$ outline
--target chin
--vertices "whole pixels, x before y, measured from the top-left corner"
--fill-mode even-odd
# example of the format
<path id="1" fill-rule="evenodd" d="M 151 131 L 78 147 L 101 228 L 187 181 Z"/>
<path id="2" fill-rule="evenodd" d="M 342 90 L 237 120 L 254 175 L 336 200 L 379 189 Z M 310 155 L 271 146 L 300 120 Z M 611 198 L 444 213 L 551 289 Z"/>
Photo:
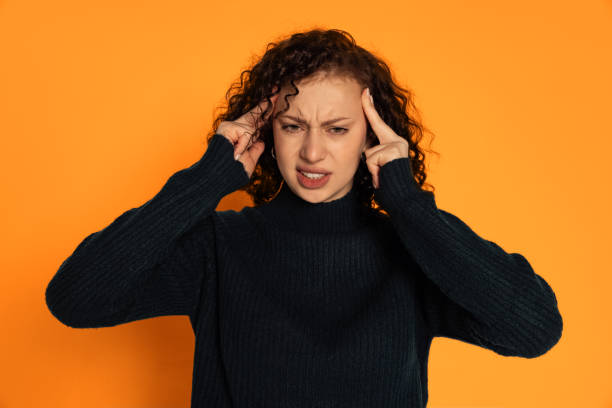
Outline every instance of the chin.
<path id="1" fill-rule="evenodd" d="M 321 202 L 325 200 L 330 196 L 333 190 L 330 186 L 325 186 L 321 188 L 315 189 L 309 189 L 302 186 L 296 179 L 294 186 L 291 186 L 293 191 L 303 199 L 312 203 L 316 203 Z"/>

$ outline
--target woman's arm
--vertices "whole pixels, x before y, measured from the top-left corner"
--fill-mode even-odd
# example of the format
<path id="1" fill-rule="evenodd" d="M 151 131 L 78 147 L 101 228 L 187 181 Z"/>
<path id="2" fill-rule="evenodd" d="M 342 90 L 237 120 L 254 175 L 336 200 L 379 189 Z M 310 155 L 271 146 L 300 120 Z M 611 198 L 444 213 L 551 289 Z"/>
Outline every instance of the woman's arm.
<path id="1" fill-rule="evenodd" d="M 380 186 L 375 192 L 376 199 L 389 214 L 391 222 L 403 245 L 418 264 L 426 277 L 423 281 L 423 305 L 431 336 L 444 336 L 458 339 L 490 349 L 501 355 L 531 358 L 544 354 L 557 343 L 561 336 L 563 324 L 554 292 L 544 279 L 535 273 L 526 258 L 518 253 L 508 253 L 495 243 L 482 238 L 456 216 L 437 208 L 433 193 L 420 190 L 413 177 L 409 158 L 398 158 L 390 161 L 381 167 L 379 175 Z"/>
<path id="2" fill-rule="evenodd" d="M 213 253 L 214 241 L 212 218 L 216 207 L 222 198 L 247 183 L 249 178 L 241 162 L 234 160 L 232 143 L 222 135 L 215 134 L 201 159 L 192 165 L 173 174 L 154 197 L 139 207 L 128 210 L 103 229 L 88 235 L 62 264 L 48 285 L 45 294 L 47 306 L 55 317 L 67 326 L 78 328 L 106 327 L 161 315 L 189 315 L 193 322 L 201 286 L 210 262 L 214 261 Z"/>

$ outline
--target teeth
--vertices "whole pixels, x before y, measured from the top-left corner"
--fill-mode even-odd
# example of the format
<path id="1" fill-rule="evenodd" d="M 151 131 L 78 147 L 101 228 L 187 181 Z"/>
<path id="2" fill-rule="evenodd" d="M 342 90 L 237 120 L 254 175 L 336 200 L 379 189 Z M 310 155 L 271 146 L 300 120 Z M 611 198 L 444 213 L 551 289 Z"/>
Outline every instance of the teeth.
<path id="1" fill-rule="evenodd" d="M 317 179 L 321 178 L 326 175 L 325 174 L 315 173 L 308 173 L 301 171 L 302 174 L 309 178 L 313 179 Z"/>

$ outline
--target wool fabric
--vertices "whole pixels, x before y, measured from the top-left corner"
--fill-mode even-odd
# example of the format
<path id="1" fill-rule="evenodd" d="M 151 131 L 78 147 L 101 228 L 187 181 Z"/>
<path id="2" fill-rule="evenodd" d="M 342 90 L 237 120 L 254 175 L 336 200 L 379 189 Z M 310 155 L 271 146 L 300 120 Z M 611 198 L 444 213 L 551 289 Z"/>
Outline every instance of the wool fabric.
<path id="1" fill-rule="evenodd" d="M 344 408 L 425 408 L 428 400 L 427 364 L 430 345 L 434 337 L 452 338 L 488 349 L 502 356 L 533 358 L 548 352 L 561 338 L 563 322 L 553 290 L 520 253 L 508 253 L 495 243 L 479 236 L 458 217 L 437 207 L 433 193 L 421 189 L 414 180 L 409 158 L 395 158 L 381 167 L 375 198 L 388 215 L 377 213 L 361 205 L 354 187 L 344 196 L 329 202 L 311 203 L 297 196 L 285 182 L 274 199 L 262 205 L 235 210 L 215 211 L 220 199 L 250 182 L 242 163 L 233 159 L 233 144 L 221 134 L 214 135 L 202 157 L 194 164 L 173 174 L 155 196 L 139 207 L 129 209 L 104 228 L 85 237 L 50 280 L 45 293 L 46 305 L 58 321 L 71 328 L 94 328 L 109 327 L 158 316 L 188 315 L 195 337 L 191 408 Z"/>

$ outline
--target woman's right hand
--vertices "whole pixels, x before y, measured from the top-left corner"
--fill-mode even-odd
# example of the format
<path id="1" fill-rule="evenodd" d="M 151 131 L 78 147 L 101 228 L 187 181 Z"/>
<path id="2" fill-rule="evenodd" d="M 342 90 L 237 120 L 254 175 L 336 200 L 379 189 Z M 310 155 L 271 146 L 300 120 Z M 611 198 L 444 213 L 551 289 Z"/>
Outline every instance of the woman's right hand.
<path id="1" fill-rule="evenodd" d="M 251 110 L 247 112 L 235 121 L 222 121 L 217 128 L 216 133 L 220 134 L 230 141 L 234 146 L 234 158 L 242 163 L 249 178 L 256 167 L 257 162 L 265 147 L 263 140 L 258 140 L 248 147 L 252 134 L 254 139 L 258 138 L 258 132 L 261 127 L 274 111 L 274 107 L 279 94 L 277 93 L 270 98 L 272 107 L 265 117 L 262 118 L 262 114 L 268 105 L 267 99 L 263 100 Z"/>

